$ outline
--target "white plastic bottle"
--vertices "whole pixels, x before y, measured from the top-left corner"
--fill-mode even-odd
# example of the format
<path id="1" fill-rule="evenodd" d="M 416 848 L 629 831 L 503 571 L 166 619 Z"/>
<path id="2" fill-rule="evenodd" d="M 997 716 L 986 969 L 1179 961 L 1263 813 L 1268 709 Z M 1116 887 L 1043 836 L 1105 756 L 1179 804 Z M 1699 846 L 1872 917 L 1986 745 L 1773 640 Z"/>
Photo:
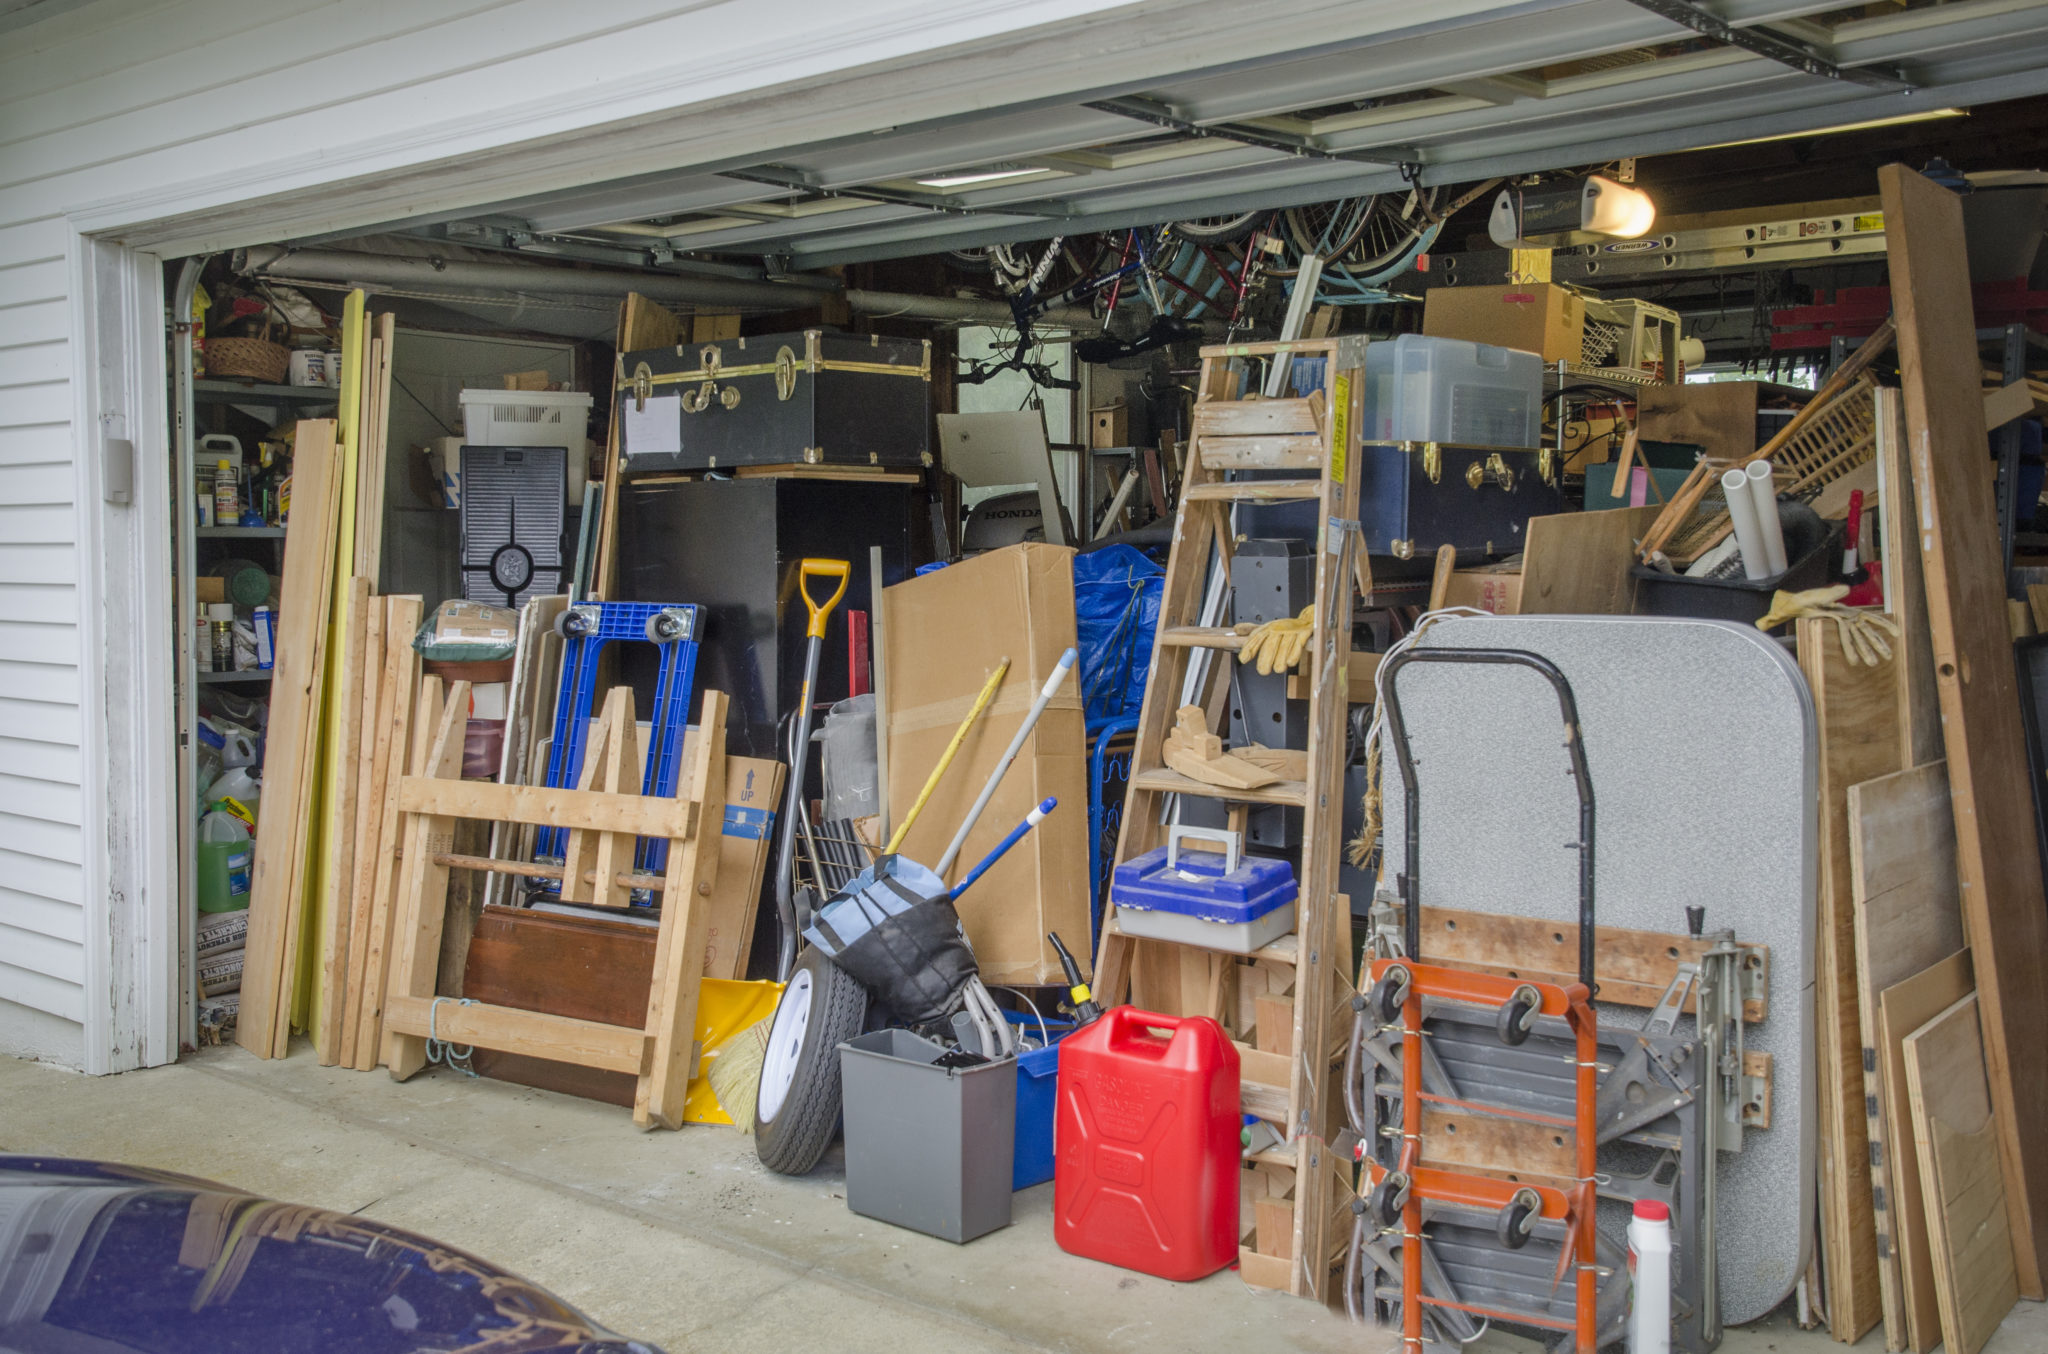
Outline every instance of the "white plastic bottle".
<path id="1" fill-rule="evenodd" d="M 1669 1354 L 1671 1322 L 1671 1267 L 1672 1245 L 1669 1207 L 1660 1201 L 1637 1200 L 1627 1229 L 1628 1263 L 1632 1283 L 1627 1345 L 1631 1354 Z"/>

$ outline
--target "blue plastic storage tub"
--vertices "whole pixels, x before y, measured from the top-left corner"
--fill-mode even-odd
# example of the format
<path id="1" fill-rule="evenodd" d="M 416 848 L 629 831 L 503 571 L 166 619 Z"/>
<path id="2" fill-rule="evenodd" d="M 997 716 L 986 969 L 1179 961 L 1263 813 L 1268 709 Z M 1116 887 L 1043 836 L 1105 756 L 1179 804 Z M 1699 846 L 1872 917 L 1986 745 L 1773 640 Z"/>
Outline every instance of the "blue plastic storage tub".
<path id="1" fill-rule="evenodd" d="M 1069 1021 L 1050 1020 L 1045 1023 L 1052 1045 L 1020 1053 L 1018 1061 L 1013 1191 L 1050 1181 L 1054 1174 L 1054 1122 L 1057 1098 L 1058 1041 L 1074 1029 Z M 1032 1035 L 1038 1032 L 1037 1018 L 1006 1010 L 1003 1015 Z"/>

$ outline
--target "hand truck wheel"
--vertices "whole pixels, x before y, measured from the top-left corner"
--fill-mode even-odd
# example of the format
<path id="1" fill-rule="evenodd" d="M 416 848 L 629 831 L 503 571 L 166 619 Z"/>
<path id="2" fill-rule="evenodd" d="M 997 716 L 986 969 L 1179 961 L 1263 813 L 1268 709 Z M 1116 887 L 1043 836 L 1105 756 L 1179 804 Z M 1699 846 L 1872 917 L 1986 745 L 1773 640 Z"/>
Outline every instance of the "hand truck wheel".
<path id="1" fill-rule="evenodd" d="M 1519 1189 L 1498 1217 L 1496 1227 L 1497 1238 L 1506 1249 L 1519 1250 L 1525 1246 L 1533 1233 L 1534 1223 L 1540 1214 L 1541 1200 L 1534 1190 Z"/>
<path id="2" fill-rule="evenodd" d="M 1541 1005 L 1541 996 L 1534 987 L 1526 985 L 1517 988 L 1509 1000 L 1500 1007 L 1496 1017 L 1496 1030 L 1502 1042 L 1510 1046 L 1518 1046 L 1525 1042 L 1533 1028 L 1533 1023 Z"/>
<path id="3" fill-rule="evenodd" d="M 1371 993 L 1372 1010 L 1381 1025 L 1391 1025 L 1399 1021 L 1408 995 L 1412 987 L 1412 972 L 1404 966 L 1396 964 L 1387 968 Z"/>
<path id="4" fill-rule="evenodd" d="M 1368 1200 L 1367 1207 L 1380 1226 L 1389 1227 L 1398 1224 L 1410 1193 L 1410 1179 L 1402 1172 L 1388 1172 L 1374 1188 Z"/>

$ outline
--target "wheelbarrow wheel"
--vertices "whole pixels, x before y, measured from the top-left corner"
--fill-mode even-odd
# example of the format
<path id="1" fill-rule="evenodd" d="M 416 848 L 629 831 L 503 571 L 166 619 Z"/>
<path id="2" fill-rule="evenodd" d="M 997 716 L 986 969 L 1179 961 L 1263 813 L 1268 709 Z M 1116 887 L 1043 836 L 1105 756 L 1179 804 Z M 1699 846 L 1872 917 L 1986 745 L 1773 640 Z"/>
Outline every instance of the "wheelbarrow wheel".
<path id="1" fill-rule="evenodd" d="M 755 1138 L 760 1161 L 779 1174 L 800 1175 L 811 1172 L 838 1132 L 842 1112 L 839 1043 L 861 1034 L 868 1006 L 867 989 L 818 950 L 807 948 L 798 960 L 774 1013 L 757 1096 Z"/>

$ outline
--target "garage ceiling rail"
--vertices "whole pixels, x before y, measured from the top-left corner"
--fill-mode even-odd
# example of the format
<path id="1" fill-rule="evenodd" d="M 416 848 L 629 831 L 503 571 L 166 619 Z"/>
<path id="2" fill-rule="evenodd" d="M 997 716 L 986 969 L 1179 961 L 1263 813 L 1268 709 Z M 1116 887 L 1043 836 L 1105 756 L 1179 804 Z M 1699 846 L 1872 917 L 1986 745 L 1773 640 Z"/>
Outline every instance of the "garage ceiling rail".
<path id="1" fill-rule="evenodd" d="M 961 116 L 783 149 L 770 159 L 689 165 L 539 198 L 507 201 L 461 216 L 390 222 L 388 228 L 482 247 L 632 266 L 762 277 L 855 262 L 1280 207 L 1432 184 L 1462 183 L 1952 109 L 2048 92 L 2048 0 L 1896 0 L 1850 5 L 1799 0 L 1537 0 L 1469 8 L 1387 34 L 1322 46 L 1305 30 L 1298 50 L 1149 83 L 1042 100 L 1016 99 Z M 1133 5 L 1133 23 L 1171 23 L 1171 10 Z"/>

